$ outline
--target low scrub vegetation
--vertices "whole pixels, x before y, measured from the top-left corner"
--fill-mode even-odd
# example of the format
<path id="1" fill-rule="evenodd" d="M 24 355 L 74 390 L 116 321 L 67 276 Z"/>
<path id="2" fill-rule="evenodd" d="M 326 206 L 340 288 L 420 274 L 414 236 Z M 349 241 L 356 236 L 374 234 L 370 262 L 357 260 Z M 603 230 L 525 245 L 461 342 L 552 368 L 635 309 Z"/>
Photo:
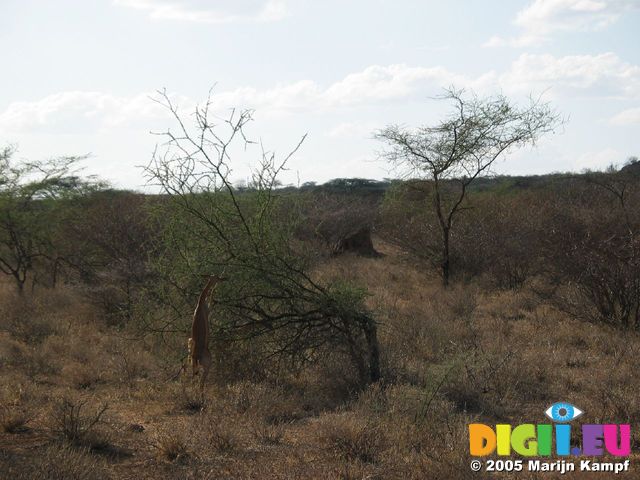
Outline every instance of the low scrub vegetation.
<path id="1" fill-rule="evenodd" d="M 94 179 L 83 179 L 74 174 L 74 159 L 39 165 L 36 171 L 14 165 L 11 150 L 3 151 L 0 176 L 0 312 L 0 471 L 12 478 L 434 478 L 445 479 L 484 478 L 469 469 L 467 425 L 474 422 L 515 424 L 543 419 L 543 411 L 556 400 L 569 400 L 598 420 L 637 424 L 640 418 L 635 360 L 640 353 L 640 177 L 635 160 L 620 170 L 536 177 L 490 177 L 463 184 L 466 192 L 447 227 L 446 255 L 443 259 L 442 227 L 432 203 L 435 184 L 427 178 L 383 183 L 352 179 L 280 189 L 276 176 L 284 164 L 265 152 L 252 184 L 239 189 L 229 181 L 224 147 L 239 138 L 250 114 L 233 118 L 227 135 L 208 137 L 217 158 L 209 150 L 184 148 L 183 139 L 169 138 L 169 151 L 149 164 L 147 175 L 162 187 L 159 195 L 112 191 Z M 185 364 L 191 315 L 206 274 L 225 277 L 212 298 L 210 324 L 212 370 L 203 392 Z M 443 178 L 436 187 L 444 203 L 460 198 L 459 181 Z M 197 127 L 204 136 L 212 134 L 204 109 L 197 112 Z"/>

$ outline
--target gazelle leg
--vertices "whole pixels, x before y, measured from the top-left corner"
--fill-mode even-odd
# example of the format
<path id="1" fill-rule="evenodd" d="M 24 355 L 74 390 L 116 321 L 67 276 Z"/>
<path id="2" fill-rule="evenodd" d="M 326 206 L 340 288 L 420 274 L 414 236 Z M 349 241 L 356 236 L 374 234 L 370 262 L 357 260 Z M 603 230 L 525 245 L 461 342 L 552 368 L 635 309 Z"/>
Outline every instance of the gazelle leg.
<path id="1" fill-rule="evenodd" d="M 202 360 L 201 364 L 202 366 L 202 376 L 200 380 L 200 386 L 201 390 L 204 390 L 204 386 L 211 366 L 211 359 L 210 354 L 204 354 Z"/>

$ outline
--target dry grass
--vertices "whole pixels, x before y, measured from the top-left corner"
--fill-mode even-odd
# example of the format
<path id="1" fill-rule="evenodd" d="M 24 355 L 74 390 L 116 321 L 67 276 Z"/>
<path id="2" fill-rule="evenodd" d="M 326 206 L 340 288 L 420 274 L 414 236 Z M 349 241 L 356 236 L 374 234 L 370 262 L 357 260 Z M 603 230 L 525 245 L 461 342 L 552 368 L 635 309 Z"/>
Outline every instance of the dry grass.
<path id="1" fill-rule="evenodd" d="M 157 450 L 159 458 L 170 462 L 179 461 L 185 461 L 190 457 L 189 448 L 189 443 L 188 439 L 184 433 L 173 428 L 166 428 L 156 434 L 155 441 L 155 447 Z"/>
<path id="2" fill-rule="evenodd" d="M 28 425 L 33 419 L 31 415 L 22 408 L 11 406 L 5 406 L 0 409 L 0 429 L 4 432 L 13 434 L 26 432 L 28 429 Z"/>
<path id="3" fill-rule="evenodd" d="M 383 430 L 369 420 L 349 415 L 334 415 L 323 420 L 320 431 L 320 441 L 335 455 L 345 460 L 352 461 L 356 460 L 365 463 L 376 463 L 384 451 L 386 441 Z"/>
<path id="4" fill-rule="evenodd" d="M 238 438 L 238 434 L 232 425 L 222 422 L 218 419 L 211 419 L 204 425 L 203 430 L 204 441 L 214 452 L 221 453 L 225 453 L 232 452 L 240 448 L 240 443 Z"/>
<path id="5" fill-rule="evenodd" d="M 56 480 L 63 479 L 86 480 L 105 479 L 114 478 L 108 469 L 108 465 L 100 458 L 85 450 L 74 448 L 68 445 L 50 445 L 38 449 L 29 456 L 5 454 L 0 456 L 0 470 L 5 478 L 9 478 L 17 480 Z"/>
<path id="6" fill-rule="evenodd" d="M 285 434 L 285 429 L 283 425 L 279 424 L 270 424 L 258 423 L 251 426 L 250 430 L 253 436 L 258 442 L 269 445 L 277 445 L 282 442 Z"/>
<path id="7" fill-rule="evenodd" d="M 96 448 L 101 448 L 108 440 L 102 440 L 97 432 L 98 428 L 103 420 L 103 417 L 108 408 L 107 404 L 98 405 L 91 411 L 86 400 L 79 400 L 75 401 L 67 398 L 63 398 L 54 405 L 50 415 L 51 424 L 50 431 L 54 436 L 71 444 L 76 445 L 84 445 Z"/>
<path id="8" fill-rule="evenodd" d="M 203 411 L 206 407 L 207 403 L 205 398 L 195 383 L 191 382 L 191 386 L 186 381 L 176 389 L 174 403 L 174 412 L 182 412 L 192 414 Z"/>
<path id="9" fill-rule="evenodd" d="M 7 286 L 0 284 L 0 468 L 10 478 L 236 478 L 447 479 L 484 478 L 468 470 L 467 425 L 475 421 L 517 423 L 539 420 L 550 403 L 562 399 L 574 403 L 586 412 L 585 420 L 594 423 L 611 421 L 637 424 L 640 420 L 639 382 L 634 362 L 640 355 L 640 338 L 604 327 L 577 321 L 556 310 L 526 285 L 517 291 L 502 291 L 463 283 L 446 290 L 388 246 L 379 246 L 385 257 L 374 259 L 347 255 L 329 260 L 317 273 L 320 277 L 353 279 L 366 285 L 372 294 L 368 301 L 380 321 L 383 382 L 360 391 L 343 357 L 327 352 L 321 362 L 294 374 L 267 374 L 266 368 L 253 378 L 247 377 L 253 358 L 213 375 L 203 397 L 189 378 L 168 381 L 179 365 L 184 339 L 140 340 L 103 322 L 101 315 L 71 289 L 38 292 L 21 300 Z M 228 358 L 243 362 L 238 352 Z M 109 411 L 100 413 L 104 403 L 109 403 Z"/>

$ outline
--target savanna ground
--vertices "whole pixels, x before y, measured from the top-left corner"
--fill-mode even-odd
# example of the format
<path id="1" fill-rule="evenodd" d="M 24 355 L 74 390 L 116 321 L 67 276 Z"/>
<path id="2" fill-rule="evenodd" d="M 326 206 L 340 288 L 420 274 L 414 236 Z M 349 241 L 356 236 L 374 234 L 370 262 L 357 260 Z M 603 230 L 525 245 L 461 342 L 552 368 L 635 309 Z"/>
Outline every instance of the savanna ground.
<path id="1" fill-rule="evenodd" d="M 328 258 L 315 272 L 318 278 L 338 277 L 364 284 L 368 290 L 367 305 L 379 321 L 382 381 L 357 389 L 344 372 L 343 358 L 329 356 L 298 372 L 235 381 L 228 370 L 249 368 L 254 359 L 249 355 L 230 366 L 217 363 L 201 403 L 195 385 L 188 377 L 172 380 L 187 342 L 183 335 L 139 335 L 125 325 L 109 325 L 100 309 L 72 287 L 37 288 L 33 294 L 19 295 L 11 282 L 2 283 L 0 294 L 0 477 L 10 479 L 89 479 L 228 478 L 443 479 L 486 478 L 491 475 L 469 471 L 468 423 L 545 423 L 544 410 L 557 400 L 569 401 L 585 411 L 584 420 L 589 423 L 635 421 L 640 417 L 639 382 L 635 369 L 640 343 L 636 334 L 578 320 L 555 308 L 542 294 L 535 276 L 516 289 L 496 289 L 478 281 L 459 282 L 445 289 L 434 272 L 419 265 L 398 248 L 374 238 L 380 257 L 368 258 L 349 254 Z M 524 472 L 511 476 L 536 479 L 539 475 Z M 580 472 L 562 478 L 590 478 Z M 630 477 L 635 478 L 636 461 L 633 457 Z M 184 311 L 186 326 L 191 312 Z"/>

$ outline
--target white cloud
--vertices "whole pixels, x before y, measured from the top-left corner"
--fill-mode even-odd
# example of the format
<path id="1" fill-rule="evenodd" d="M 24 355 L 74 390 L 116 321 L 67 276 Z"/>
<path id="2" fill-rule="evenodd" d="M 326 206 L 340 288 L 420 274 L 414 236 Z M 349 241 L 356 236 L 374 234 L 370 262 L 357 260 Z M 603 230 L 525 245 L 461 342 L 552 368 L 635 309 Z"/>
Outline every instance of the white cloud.
<path id="1" fill-rule="evenodd" d="M 341 108 L 347 108 L 393 101 L 423 100 L 440 92 L 443 86 L 456 85 L 480 88 L 491 83 L 496 75 L 492 73 L 472 79 L 451 72 L 442 67 L 412 67 L 405 65 L 375 66 L 353 73 L 324 88 L 313 80 L 303 80 L 266 89 L 244 87 L 233 90 L 214 92 L 214 106 L 218 111 L 233 107 L 257 109 L 260 117 L 275 117 L 303 112 L 325 112 Z M 16 132 L 35 131 L 75 132 L 96 130 L 134 124 L 149 125 L 154 119 L 167 118 L 167 111 L 149 99 L 158 95 L 143 93 L 127 97 L 101 92 L 70 91 L 53 94 L 38 100 L 27 102 L 13 102 L 0 115 L 0 130 Z M 182 111 L 191 111 L 196 102 L 183 97 L 175 103 L 182 105 Z"/>
<path id="2" fill-rule="evenodd" d="M 579 31 L 598 30 L 608 27 L 617 21 L 624 11 L 637 7 L 637 0 L 632 0 L 535 0 L 532 4 L 517 14 L 515 24 L 530 32 L 551 33 L 557 31 Z"/>
<path id="3" fill-rule="evenodd" d="M 13 102 L 0 115 L 0 131 L 9 132 L 40 132 L 70 134 L 99 131 L 112 128 L 125 127 L 147 122 L 146 126 L 155 119 L 167 118 L 167 111 L 159 104 L 151 100 L 150 96 L 157 96 L 157 94 L 143 93 L 128 97 L 118 96 L 102 92 L 82 91 L 69 91 L 49 95 L 39 100 L 28 102 Z M 176 103 L 188 101 L 183 97 L 176 97 Z"/>
<path id="4" fill-rule="evenodd" d="M 440 93 L 442 88 L 450 85 L 465 86 L 477 89 L 484 89 L 496 79 L 493 71 L 475 78 L 469 78 L 440 67 L 414 67 L 401 64 L 385 66 L 373 65 L 361 71 L 347 75 L 342 79 L 324 88 L 315 81 L 305 80 L 261 90 L 254 88 L 241 88 L 216 94 L 215 99 L 218 106 L 256 108 L 262 114 L 279 115 L 306 111 L 319 112 L 365 105 L 371 105 L 393 101 L 405 101 L 417 98 L 423 100 L 428 96 Z"/>
<path id="5" fill-rule="evenodd" d="M 548 41 L 554 33 L 559 32 L 592 31 L 601 30 L 614 24 L 625 12 L 640 8 L 640 2 L 636 0 L 536 0 L 518 13 L 513 23 L 523 31 L 518 36 L 509 38 L 495 36 L 488 40 L 483 46 L 490 47 L 504 46 L 519 47 L 525 47 L 544 43 Z"/>
<path id="6" fill-rule="evenodd" d="M 289 15 L 286 0 L 237 0 L 233 2 L 228 1 L 219 3 L 227 4 L 217 9 L 211 9 L 210 2 L 198 2 L 182 0 L 114 0 L 114 4 L 148 12 L 150 18 L 158 20 L 172 20 L 211 24 L 224 24 L 240 22 L 272 22 L 281 20 Z"/>
<path id="7" fill-rule="evenodd" d="M 523 54 L 512 64 L 510 69 L 500 77 L 500 82 L 507 91 L 516 91 L 525 92 L 529 91 L 540 92 L 548 88 L 552 89 L 551 93 L 555 95 L 562 93 L 566 95 L 582 96 L 587 95 L 633 98 L 640 98 L 640 67 L 623 61 L 615 53 L 605 53 L 598 55 L 583 55 L 558 57 L 548 54 L 537 55 L 533 54 Z"/>
<path id="8" fill-rule="evenodd" d="M 439 92 L 440 88 L 452 84 L 476 84 L 479 80 L 471 80 L 440 67 L 427 68 L 402 65 L 371 66 L 359 72 L 351 74 L 325 88 L 311 80 L 303 80 L 266 89 L 244 87 L 228 91 L 214 92 L 214 105 L 219 110 L 233 107 L 257 109 L 261 117 L 270 117 L 302 112 L 321 112 L 343 107 L 349 107 L 395 100 L 403 100 L 422 92 L 425 96 Z M 166 114 L 162 107 L 150 100 L 149 96 L 157 97 L 157 95 L 144 93 L 127 97 L 117 96 L 102 92 L 71 91 L 53 94 L 35 101 L 11 103 L 0 115 L 0 129 L 7 131 L 70 130 L 83 131 L 116 127 L 127 123 L 148 121 Z M 193 108 L 194 102 L 182 97 L 183 111 Z"/>
<path id="9" fill-rule="evenodd" d="M 232 107 L 256 109 L 260 118 L 269 118 L 298 113 L 319 113 L 384 103 L 423 102 L 429 97 L 439 93 L 447 86 L 468 87 L 483 94 L 502 90 L 509 94 L 540 93 L 551 87 L 550 94 L 565 97 L 614 97 L 630 99 L 640 98 L 640 67 L 623 61 L 612 52 L 599 55 L 565 56 L 522 54 L 503 74 L 490 71 L 474 78 L 458 74 L 441 67 L 414 67 L 405 65 L 371 66 L 324 87 L 313 80 L 303 80 L 266 89 L 247 87 L 213 93 L 214 109 L 220 111 Z M 28 131 L 82 132 L 134 126 L 149 129 L 158 124 L 157 119 L 168 119 L 168 112 L 148 97 L 158 95 L 145 93 L 129 96 L 118 96 L 102 92 L 71 91 L 53 94 L 36 101 L 11 103 L 0 115 L 0 130 L 15 132 Z M 195 100 L 176 96 L 175 103 L 181 106 L 182 112 L 192 112 Z M 615 121 L 619 123 L 635 118 L 638 112 L 623 113 Z M 354 127 L 344 124 L 331 131 L 334 136 Z"/>
<path id="10" fill-rule="evenodd" d="M 610 123 L 616 125 L 631 125 L 640 124 L 640 107 L 638 108 L 633 108 L 625 110 L 617 114 L 610 119 Z"/>
<path id="11" fill-rule="evenodd" d="M 217 105 L 224 107 L 254 108 L 259 110 L 268 109 L 271 114 L 291 113 L 322 108 L 321 100 L 322 92 L 316 81 L 304 80 L 261 90 L 253 87 L 242 87 L 234 90 L 217 93 L 214 98 Z"/>
<path id="12" fill-rule="evenodd" d="M 348 105 L 356 103 L 404 98 L 414 93 L 422 86 L 428 85 L 435 86 L 446 86 L 450 84 L 460 84 L 470 82 L 465 77 L 453 73 L 442 67 L 410 67 L 406 65 L 400 64 L 387 66 L 371 66 L 360 72 L 347 75 L 344 79 L 331 85 L 323 94 L 327 102 L 333 105 Z"/>

